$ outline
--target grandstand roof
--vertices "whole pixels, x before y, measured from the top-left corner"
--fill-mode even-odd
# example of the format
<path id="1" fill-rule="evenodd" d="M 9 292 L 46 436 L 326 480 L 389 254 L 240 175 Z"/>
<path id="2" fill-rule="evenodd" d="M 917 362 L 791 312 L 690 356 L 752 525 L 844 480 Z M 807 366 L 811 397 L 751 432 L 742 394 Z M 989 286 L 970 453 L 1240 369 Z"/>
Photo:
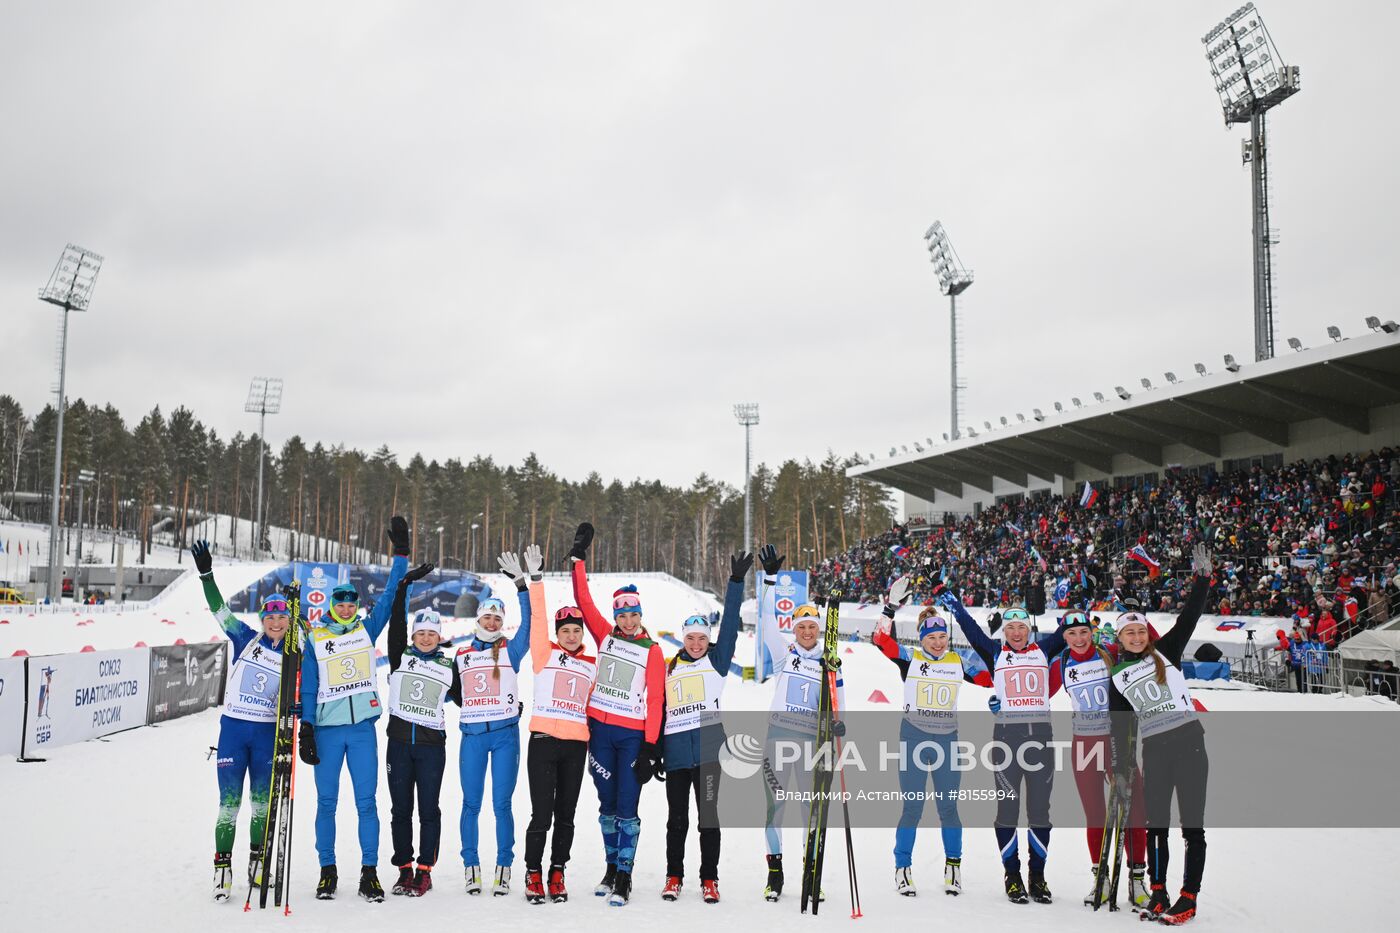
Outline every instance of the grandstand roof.
<path id="1" fill-rule="evenodd" d="M 993 476 L 1024 488 L 1034 476 L 1053 483 L 1056 477 L 1075 477 L 1077 468 L 1112 476 L 1114 454 L 1126 454 L 1158 468 L 1166 466 L 1163 445 L 1181 444 L 1220 459 L 1222 435 L 1244 433 L 1281 448 L 1288 448 L 1292 424 L 1320 418 L 1363 435 L 1371 434 L 1371 409 L 1400 403 L 1400 334 L 1377 332 L 1241 366 L 1238 372 L 1222 371 L 1144 390 L 1133 388 L 1126 399 L 1118 397 L 967 437 L 921 452 L 897 456 L 850 468 L 847 474 L 864 476 L 933 502 L 936 491 L 963 498 L 964 484 L 991 493 Z"/>

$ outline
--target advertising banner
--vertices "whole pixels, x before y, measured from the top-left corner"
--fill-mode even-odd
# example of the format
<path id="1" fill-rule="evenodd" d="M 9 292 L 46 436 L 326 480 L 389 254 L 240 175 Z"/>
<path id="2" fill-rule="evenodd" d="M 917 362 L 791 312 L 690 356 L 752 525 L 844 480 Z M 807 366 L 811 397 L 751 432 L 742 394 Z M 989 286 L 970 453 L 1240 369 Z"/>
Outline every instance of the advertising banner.
<path id="1" fill-rule="evenodd" d="M 150 686 L 148 704 L 148 722 L 152 724 L 169 720 L 218 706 L 222 699 L 227 672 L 229 642 L 155 647 L 150 649 Z"/>
<path id="2" fill-rule="evenodd" d="M 0 756 L 19 755 L 24 725 L 24 658 L 11 658 L 0 660 Z"/>
<path id="3" fill-rule="evenodd" d="M 371 608 L 383 595 L 389 567 L 301 561 L 280 566 L 245 589 L 228 596 L 228 607 L 236 613 L 253 612 L 263 596 L 276 592 L 295 578 L 302 586 L 302 617 L 314 626 L 328 610 L 331 590 L 340 583 L 354 584 L 359 593 L 362 606 Z M 475 615 L 478 602 L 491 595 L 491 588 L 481 577 L 464 570 L 445 570 L 438 568 L 410 589 L 408 610 L 410 614 L 429 607 L 448 617 L 469 618 Z"/>
<path id="4" fill-rule="evenodd" d="M 150 675 L 150 648 L 133 648 L 121 650 L 32 657 L 28 659 L 28 715 L 24 735 L 25 756 L 41 755 L 45 749 L 86 740 L 146 724 Z"/>
<path id="5" fill-rule="evenodd" d="M 784 570 L 777 574 L 774 589 L 774 607 L 778 630 L 786 636 L 791 635 L 793 614 L 797 607 L 808 601 L 808 570 Z M 762 656 L 761 670 L 755 678 L 761 682 L 771 675 L 772 660 L 762 642 L 762 632 L 759 632 L 759 652 Z M 762 572 L 756 575 L 757 605 L 761 607 L 763 603 L 765 586 Z M 761 611 L 758 623 L 761 627 L 764 623 Z"/>

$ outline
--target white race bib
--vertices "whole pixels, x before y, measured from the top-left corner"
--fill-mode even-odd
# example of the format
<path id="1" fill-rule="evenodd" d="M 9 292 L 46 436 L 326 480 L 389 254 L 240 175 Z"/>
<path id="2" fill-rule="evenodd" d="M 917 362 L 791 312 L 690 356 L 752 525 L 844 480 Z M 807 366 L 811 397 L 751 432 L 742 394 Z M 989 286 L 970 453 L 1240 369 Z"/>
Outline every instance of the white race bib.
<path id="1" fill-rule="evenodd" d="M 590 697 L 590 705 L 601 711 L 635 719 L 644 719 L 646 715 L 646 667 L 650 648 L 609 635 L 604 640 L 597 660 L 597 674 Z"/>
<path id="2" fill-rule="evenodd" d="M 258 637 L 247 644 L 234 661 L 224 697 L 224 714 L 237 719 L 256 722 L 275 722 L 281 672 L 282 656 L 280 651 L 265 647 Z"/>
<path id="3" fill-rule="evenodd" d="M 820 657 L 802 657 L 791 645 L 786 655 L 775 658 L 775 692 L 771 708 L 770 724 L 805 732 L 815 731 L 817 723 L 817 712 L 824 673 Z"/>
<path id="4" fill-rule="evenodd" d="M 1085 661 L 1077 661 L 1067 651 L 1063 656 L 1062 686 L 1071 699 L 1073 730 L 1075 735 L 1086 736 L 1107 735 L 1110 731 L 1108 711 L 1109 672 L 1101 656 L 1097 654 Z"/>
<path id="5" fill-rule="evenodd" d="M 1001 721 L 1049 721 L 1049 664 L 1044 652 L 1037 646 L 1021 653 L 1004 649 L 997 655 L 994 676 L 994 687 L 1002 705 L 997 718 Z"/>
<path id="6" fill-rule="evenodd" d="M 1119 667 L 1113 675 L 1114 684 L 1137 714 L 1140 734 L 1144 738 L 1176 727 L 1197 716 L 1182 672 L 1174 665 L 1165 662 L 1165 684 L 1159 684 L 1156 679 L 1156 665 L 1150 656 Z"/>
<path id="7" fill-rule="evenodd" d="M 365 693 L 375 694 L 373 644 L 363 624 L 359 624 L 343 634 L 336 634 L 328 628 L 320 627 L 312 630 L 310 636 L 315 647 L 319 678 L 317 697 L 318 705 L 340 698 Z"/>
<path id="8" fill-rule="evenodd" d="M 671 667 L 666 679 L 666 713 L 663 731 L 668 735 L 692 730 L 719 722 L 719 701 L 725 685 L 725 677 L 716 670 L 708 655 L 697 661 L 680 660 Z"/>
<path id="9" fill-rule="evenodd" d="M 438 730 L 446 729 L 444 708 L 447 692 L 451 687 L 453 671 L 452 661 L 442 657 L 423 659 L 405 651 L 399 667 L 389 677 L 389 706 L 391 714 L 402 720 Z"/>
<path id="10" fill-rule="evenodd" d="M 462 695 L 460 723 L 477 723 L 504 720 L 517 716 L 519 695 L 517 674 L 506 656 L 506 646 L 502 644 L 497 658 L 493 659 L 491 650 L 460 649 L 456 657 L 456 663 L 461 681 Z"/>
<path id="11" fill-rule="evenodd" d="M 928 657 L 919 647 L 911 651 L 911 658 L 904 684 L 904 710 L 906 720 L 922 731 L 937 734 L 951 733 L 957 730 L 957 698 L 964 676 L 962 660 L 956 652 L 949 650 L 940 658 Z"/>

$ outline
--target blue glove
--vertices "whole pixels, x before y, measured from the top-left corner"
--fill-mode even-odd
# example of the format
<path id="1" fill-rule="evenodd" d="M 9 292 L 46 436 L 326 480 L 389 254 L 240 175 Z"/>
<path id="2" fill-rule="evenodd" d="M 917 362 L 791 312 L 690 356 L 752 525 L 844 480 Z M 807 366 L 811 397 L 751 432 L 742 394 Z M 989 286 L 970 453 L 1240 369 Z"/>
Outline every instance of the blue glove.
<path id="1" fill-rule="evenodd" d="M 988 703 L 989 710 L 994 714 L 999 714 L 1002 704 L 1000 698 L 997 694 L 993 693 L 989 698 Z"/>
<path id="2" fill-rule="evenodd" d="M 949 612 L 954 612 L 962 608 L 961 601 L 952 593 L 946 590 L 937 597 L 939 604 Z"/>

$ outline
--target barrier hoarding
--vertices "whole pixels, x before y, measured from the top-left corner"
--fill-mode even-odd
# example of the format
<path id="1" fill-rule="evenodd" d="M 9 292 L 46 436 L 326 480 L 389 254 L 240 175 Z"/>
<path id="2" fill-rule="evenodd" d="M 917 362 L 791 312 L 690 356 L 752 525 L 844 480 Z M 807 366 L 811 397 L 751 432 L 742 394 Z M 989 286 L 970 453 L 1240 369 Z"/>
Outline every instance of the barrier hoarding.
<path id="1" fill-rule="evenodd" d="M 146 724 L 150 673 L 150 648 L 135 648 L 112 651 L 28 657 L 27 716 L 23 736 L 23 755 L 41 754 L 45 749 L 90 739 Z"/>
<path id="2" fill-rule="evenodd" d="M 150 648 L 150 684 L 148 704 L 148 723 L 159 723 L 214 707 L 221 704 L 228 666 L 227 655 L 229 643 L 225 642 Z"/>

